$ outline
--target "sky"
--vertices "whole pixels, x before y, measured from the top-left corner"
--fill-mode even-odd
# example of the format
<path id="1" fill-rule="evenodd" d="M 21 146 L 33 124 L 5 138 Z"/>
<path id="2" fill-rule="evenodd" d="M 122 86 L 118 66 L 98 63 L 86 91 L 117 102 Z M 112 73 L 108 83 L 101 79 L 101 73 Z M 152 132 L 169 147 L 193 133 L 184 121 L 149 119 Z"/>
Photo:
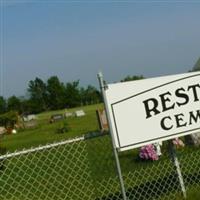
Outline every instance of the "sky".
<path id="1" fill-rule="evenodd" d="M 101 70 L 105 80 L 109 83 L 119 81 L 128 75 L 142 75 L 148 78 L 173 74 L 184 73 L 191 69 L 200 56 L 200 1 L 132 1 L 128 0 L 124 1 L 114 1 L 96 0 L 92 1 L 52 0 L 0 0 L 1 23 L 0 38 L 1 53 L 0 62 L 0 95 L 7 97 L 14 95 L 19 96 L 26 95 L 26 90 L 28 86 L 28 82 L 38 77 L 45 81 L 51 76 L 57 75 L 62 82 L 68 82 L 79 80 L 82 87 L 91 84 L 98 87 L 97 74 Z"/>

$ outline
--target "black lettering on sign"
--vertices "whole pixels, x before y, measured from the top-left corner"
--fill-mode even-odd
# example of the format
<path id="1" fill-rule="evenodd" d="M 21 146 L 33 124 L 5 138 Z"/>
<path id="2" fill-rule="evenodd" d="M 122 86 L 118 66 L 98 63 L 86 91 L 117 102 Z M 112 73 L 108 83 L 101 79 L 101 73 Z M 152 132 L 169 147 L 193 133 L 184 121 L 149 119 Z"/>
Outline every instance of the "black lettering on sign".
<path id="1" fill-rule="evenodd" d="M 183 127 L 187 125 L 187 122 L 183 123 L 181 122 L 184 122 L 184 117 L 183 119 L 184 115 L 185 114 L 180 113 L 182 114 L 176 114 L 175 117 L 177 128 Z"/>
<path id="2" fill-rule="evenodd" d="M 171 102 L 170 96 L 171 98 L 171 93 L 169 92 L 165 92 L 167 93 L 164 93 L 158 96 L 160 96 L 160 97 L 163 110 L 162 111 L 164 112 L 168 110 L 173 109 L 175 105 L 175 103 L 174 103 L 171 105 L 167 105 L 167 102 Z"/>
<path id="3" fill-rule="evenodd" d="M 197 102 L 195 101 L 199 101 L 199 99 L 197 93 L 197 88 L 200 88 L 200 85 L 198 84 L 194 85 L 188 86 L 188 92 L 191 88 L 192 89 L 194 97 L 194 101 Z"/>
<path id="4" fill-rule="evenodd" d="M 193 84 L 195 85 L 190 85 L 185 88 L 182 87 L 178 88 L 172 92 L 168 91 L 165 92 L 160 94 L 156 97 L 147 99 L 143 101 L 144 106 L 146 115 L 146 119 L 150 118 L 161 113 L 163 113 L 169 110 L 173 110 L 176 107 L 180 107 L 188 104 L 194 102 L 200 101 L 200 84 Z M 178 128 L 185 127 L 188 125 L 191 125 L 196 123 L 200 123 L 200 110 L 196 110 L 198 111 L 193 111 L 189 112 L 186 116 L 186 113 L 173 114 L 173 116 L 169 116 L 169 115 L 162 118 L 160 122 L 160 125 L 163 130 L 168 131 L 174 128 Z M 188 116 L 189 113 L 189 118 Z"/>
<path id="5" fill-rule="evenodd" d="M 143 101 L 144 106 L 146 114 L 146 119 L 147 119 L 153 116 L 169 110 L 173 110 L 176 106 L 180 107 L 186 105 L 192 101 L 194 102 L 199 101 L 200 101 L 200 89 L 200 84 L 194 84 L 196 85 L 191 85 L 186 88 L 188 89 L 184 89 L 183 87 L 177 89 L 172 93 L 168 91 L 157 96 L 159 97 L 155 98 L 150 98 L 146 100 Z M 177 126 L 183 126 L 180 124 L 181 120 L 181 115 L 176 117 L 177 123 L 178 123 Z"/>
<path id="6" fill-rule="evenodd" d="M 200 121 L 200 110 L 198 110 L 196 111 L 196 115 L 195 117 L 192 111 L 190 113 L 190 118 L 189 123 L 190 125 L 194 123 L 193 122 L 197 123 L 198 121 L 199 119 Z"/>
<path id="7" fill-rule="evenodd" d="M 164 117 L 161 121 L 161 125 L 162 129 L 167 130 L 169 130 L 173 128 L 173 125 L 169 126 L 168 127 L 166 123 L 167 121 L 171 122 L 171 120 L 172 120 L 170 116 L 166 116 L 168 117 Z"/>
<path id="8" fill-rule="evenodd" d="M 185 92 L 184 94 L 185 90 L 184 88 L 180 88 L 176 90 L 175 95 L 180 98 L 184 99 L 184 101 L 182 102 L 177 102 L 177 104 L 179 107 L 185 105 L 189 102 L 189 97 Z"/>
<path id="9" fill-rule="evenodd" d="M 144 101 L 143 101 L 145 108 L 146 114 L 146 118 L 148 118 L 152 116 L 151 112 L 153 112 L 155 116 L 156 115 L 160 113 L 161 112 L 157 109 L 158 105 L 158 101 L 154 98 L 149 98 L 151 99 L 148 99 Z"/>

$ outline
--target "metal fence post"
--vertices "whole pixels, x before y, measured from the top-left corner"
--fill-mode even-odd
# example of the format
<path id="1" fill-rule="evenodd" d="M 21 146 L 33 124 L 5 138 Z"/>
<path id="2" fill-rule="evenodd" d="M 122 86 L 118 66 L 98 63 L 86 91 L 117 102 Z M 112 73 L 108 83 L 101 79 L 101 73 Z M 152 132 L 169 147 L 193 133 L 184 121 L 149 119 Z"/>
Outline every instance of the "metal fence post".
<path id="1" fill-rule="evenodd" d="M 176 168 L 176 170 L 178 177 L 181 188 L 183 195 L 183 196 L 185 200 L 187 196 L 186 194 L 186 190 L 182 174 L 180 167 L 180 164 L 176 154 L 176 149 L 175 151 L 174 145 L 170 139 L 169 144 L 169 148 L 172 160 Z"/>
<path id="2" fill-rule="evenodd" d="M 99 83 L 100 87 L 103 97 L 104 105 L 105 105 L 106 115 L 108 120 L 108 124 L 110 132 L 112 143 L 113 151 L 115 159 L 118 175 L 120 183 L 121 190 L 123 198 L 123 200 L 128 200 L 126 196 L 125 186 L 124 183 L 122 175 L 121 168 L 118 155 L 117 149 L 114 141 L 113 134 L 113 130 L 111 124 L 111 120 L 108 114 L 108 106 L 107 99 L 105 93 L 105 89 L 106 91 L 107 87 L 103 79 L 103 77 L 102 73 L 99 72 L 97 76 L 98 76 Z"/>

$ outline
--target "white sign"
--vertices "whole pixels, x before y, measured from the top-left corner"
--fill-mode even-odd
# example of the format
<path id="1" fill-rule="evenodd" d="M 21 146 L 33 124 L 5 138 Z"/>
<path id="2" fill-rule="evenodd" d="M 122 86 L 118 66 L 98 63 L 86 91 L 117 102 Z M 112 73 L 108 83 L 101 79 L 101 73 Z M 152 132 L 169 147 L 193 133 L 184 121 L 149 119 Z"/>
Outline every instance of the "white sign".
<path id="1" fill-rule="evenodd" d="M 199 132 L 200 128 L 200 73 L 197 72 L 191 73 L 154 78 L 143 80 L 112 84 L 108 84 L 108 89 L 104 92 L 107 100 L 108 113 L 113 131 L 113 135 L 116 146 L 121 151 L 142 146 L 148 144 L 166 140 L 194 133 Z"/>

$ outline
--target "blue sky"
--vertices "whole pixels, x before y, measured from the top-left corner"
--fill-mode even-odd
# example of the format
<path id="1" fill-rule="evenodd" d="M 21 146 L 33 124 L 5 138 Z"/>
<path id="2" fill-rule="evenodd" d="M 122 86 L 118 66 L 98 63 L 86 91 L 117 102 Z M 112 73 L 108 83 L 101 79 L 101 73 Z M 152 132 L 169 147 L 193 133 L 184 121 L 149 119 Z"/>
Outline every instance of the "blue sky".
<path id="1" fill-rule="evenodd" d="M 3 42 L 1 41 L 3 60 L 3 64 L 1 61 L 1 94 L 7 97 L 11 95 L 25 95 L 29 80 L 39 77 L 46 81 L 51 75 L 56 75 L 64 82 L 76 80 L 80 79 L 80 84 L 84 86 L 91 84 L 98 87 L 96 75 L 100 69 L 102 71 L 107 82 L 115 82 L 120 80 L 127 75 L 143 75 L 146 77 L 151 77 L 186 72 L 191 69 L 200 55 L 200 1 L 177 2 L 171 1 L 80 1 L 20 1 L 4 0 L 4 4 L 1 4 L 1 21 L 3 25 L 1 29 L 1 36 L 3 33 Z"/>

